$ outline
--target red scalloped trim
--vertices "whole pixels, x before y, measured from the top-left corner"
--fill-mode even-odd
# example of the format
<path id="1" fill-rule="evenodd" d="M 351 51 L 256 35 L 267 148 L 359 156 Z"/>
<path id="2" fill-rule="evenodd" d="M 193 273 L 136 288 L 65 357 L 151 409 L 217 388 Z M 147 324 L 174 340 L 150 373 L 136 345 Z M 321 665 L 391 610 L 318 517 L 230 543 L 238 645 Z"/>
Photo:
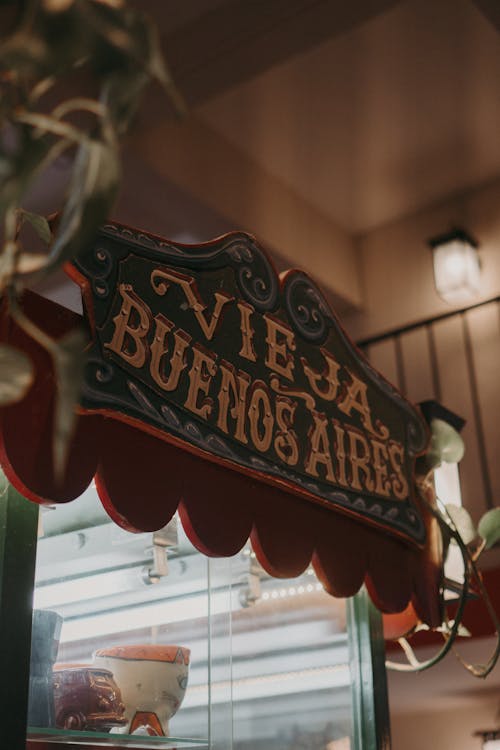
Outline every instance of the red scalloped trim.
<path id="1" fill-rule="evenodd" d="M 137 428 L 103 415 L 79 415 L 70 451 L 67 470 L 61 484 L 53 477 L 51 439 L 55 384 L 49 355 L 9 321 L 4 314 L 0 328 L 0 338 L 28 352 L 34 363 L 36 375 L 34 384 L 24 399 L 15 405 L 0 410 L 0 459 L 9 479 L 26 498 L 40 503 L 67 502 L 80 495 L 95 477 L 98 493 L 108 514 L 117 524 L 131 531 L 150 531 L 163 527 L 178 509 L 186 533 L 197 549 L 208 556 L 230 556 L 236 554 L 250 538 L 258 560 L 267 572 L 276 577 L 296 577 L 312 562 L 319 579 L 331 594 L 341 597 L 352 596 L 365 583 L 375 604 L 384 612 L 401 611 L 412 601 L 420 618 L 432 626 L 440 623 L 439 596 L 440 578 L 438 536 L 430 514 L 422 511 L 428 527 L 428 540 L 423 550 L 413 549 L 396 538 L 322 505 L 308 502 L 282 489 L 262 483 L 256 478 L 206 460 Z M 74 326 L 79 317 L 35 295 L 26 295 L 25 309 L 53 335 L 62 335 Z"/>

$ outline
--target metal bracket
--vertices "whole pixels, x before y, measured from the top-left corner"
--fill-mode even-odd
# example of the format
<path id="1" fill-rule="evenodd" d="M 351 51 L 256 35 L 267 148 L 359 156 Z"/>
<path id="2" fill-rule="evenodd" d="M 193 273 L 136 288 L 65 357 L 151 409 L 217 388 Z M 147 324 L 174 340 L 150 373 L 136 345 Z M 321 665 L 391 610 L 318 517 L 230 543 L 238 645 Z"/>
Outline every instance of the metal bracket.
<path id="1" fill-rule="evenodd" d="M 169 572 L 167 551 L 169 547 L 176 547 L 178 543 L 177 530 L 177 523 L 174 517 L 166 526 L 152 534 L 152 547 L 153 563 L 152 567 L 145 568 L 143 572 L 143 581 L 148 585 L 159 583 L 162 578 L 167 576 Z"/>
<path id="2" fill-rule="evenodd" d="M 254 572 L 250 572 L 241 579 L 242 586 L 239 592 L 239 601 L 242 607 L 247 608 L 254 605 L 261 597 L 261 583 L 260 576 Z"/>

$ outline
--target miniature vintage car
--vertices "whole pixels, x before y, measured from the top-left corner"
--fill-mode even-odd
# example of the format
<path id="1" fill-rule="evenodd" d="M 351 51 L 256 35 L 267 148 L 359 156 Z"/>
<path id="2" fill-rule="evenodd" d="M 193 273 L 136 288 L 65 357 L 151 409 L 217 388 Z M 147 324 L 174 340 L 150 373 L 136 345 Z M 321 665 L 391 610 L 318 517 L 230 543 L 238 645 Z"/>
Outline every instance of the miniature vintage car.
<path id="1" fill-rule="evenodd" d="M 53 678 L 56 727 L 62 729 L 96 731 L 108 731 L 113 727 L 123 726 L 128 722 L 124 715 L 125 707 L 122 701 L 121 692 L 114 679 L 111 671 L 90 665 L 80 665 L 56 664 L 53 671 Z"/>

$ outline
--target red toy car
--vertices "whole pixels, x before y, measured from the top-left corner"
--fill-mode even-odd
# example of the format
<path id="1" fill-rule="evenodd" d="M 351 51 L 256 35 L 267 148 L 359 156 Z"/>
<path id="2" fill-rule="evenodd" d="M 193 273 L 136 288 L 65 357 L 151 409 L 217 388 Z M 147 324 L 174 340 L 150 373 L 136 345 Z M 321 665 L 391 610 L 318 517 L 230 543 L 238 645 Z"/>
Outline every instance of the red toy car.
<path id="1" fill-rule="evenodd" d="M 90 665 L 76 665 L 60 664 L 54 666 L 53 677 L 56 727 L 62 729 L 96 731 L 108 731 L 113 727 L 123 726 L 128 722 L 124 715 L 125 707 L 122 701 L 121 693 L 110 671 Z"/>

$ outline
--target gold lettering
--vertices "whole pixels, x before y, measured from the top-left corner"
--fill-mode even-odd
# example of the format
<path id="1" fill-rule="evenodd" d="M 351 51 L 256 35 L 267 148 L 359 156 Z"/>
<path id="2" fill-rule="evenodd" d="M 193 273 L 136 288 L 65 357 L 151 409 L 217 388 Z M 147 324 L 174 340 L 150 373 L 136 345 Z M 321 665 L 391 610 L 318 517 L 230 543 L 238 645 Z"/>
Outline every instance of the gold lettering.
<path id="1" fill-rule="evenodd" d="M 293 380 L 294 361 L 291 352 L 296 350 L 294 334 L 285 324 L 265 313 L 264 317 L 267 328 L 266 342 L 268 346 L 265 362 L 266 366 L 289 380 Z M 283 337 L 279 342 L 278 335 Z"/>
<path id="2" fill-rule="evenodd" d="M 276 420 L 279 430 L 276 434 L 274 442 L 274 447 L 278 457 L 290 466 L 294 466 L 298 463 L 299 455 L 298 440 L 295 432 L 292 428 L 296 408 L 297 404 L 286 398 L 281 397 L 277 397 L 276 402 Z"/>
<path id="3" fill-rule="evenodd" d="M 310 366 L 305 358 L 301 358 L 304 373 L 308 380 L 311 388 L 315 394 L 327 401 L 331 401 L 336 398 L 339 385 L 339 379 L 338 375 L 340 366 L 329 352 L 325 349 L 321 347 L 321 351 L 326 361 L 326 369 L 321 372 L 317 372 Z"/>
<path id="4" fill-rule="evenodd" d="M 253 362 L 257 361 L 257 357 L 253 347 L 253 343 L 254 331 L 251 325 L 250 320 L 251 316 L 254 312 L 254 308 L 246 302 L 240 301 L 237 305 L 240 315 L 240 328 L 242 336 L 242 346 L 239 355 Z"/>
<path id="5" fill-rule="evenodd" d="M 378 424 L 378 429 L 375 428 L 372 422 L 371 411 L 368 403 L 367 392 L 367 384 L 359 379 L 348 370 L 352 382 L 347 387 L 346 393 L 341 401 L 338 405 L 339 409 L 348 416 L 351 416 L 351 411 L 354 410 L 360 414 L 363 426 L 372 434 L 382 439 L 387 439 L 389 432 L 386 426 Z"/>
<path id="6" fill-rule="evenodd" d="M 279 377 L 275 374 L 271 374 L 270 379 L 270 386 L 273 391 L 284 396 L 289 396 L 294 398 L 303 399 L 307 408 L 312 412 L 315 408 L 316 402 L 312 396 L 307 392 L 295 389 L 280 383 Z"/>
<path id="7" fill-rule="evenodd" d="M 189 374 L 190 383 L 188 394 L 185 405 L 189 410 L 205 419 L 211 414 L 213 407 L 212 399 L 207 396 L 212 377 L 216 374 L 217 368 L 215 361 L 215 355 L 206 353 L 196 344 L 192 347 L 193 353 L 193 362 Z M 206 395 L 198 405 L 198 398 L 200 393 Z"/>
<path id="8" fill-rule="evenodd" d="M 390 462 L 395 474 L 391 475 L 392 491 L 397 498 L 402 500 L 407 498 L 409 493 L 408 484 L 403 472 L 404 450 L 402 444 L 391 441 L 388 450 Z"/>
<path id="9" fill-rule="evenodd" d="M 151 325 L 152 317 L 150 309 L 133 290 L 132 286 L 127 284 L 119 284 L 119 291 L 122 297 L 122 305 L 120 311 L 113 319 L 115 330 L 111 341 L 104 344 L 105 348 L 109 349 L 118 355 L 133 367 L 140 368 L 144 365 L 148 351 L 148 346 L 146 338 Z M 138 318 L 134 326 L 133 322 L 134 317 Z"/>
<path id="10" fill-rule="evenodd" d="M 156 327 L 153 342 L 151 345 L 151 352 L 150 373 L 152 378 L 162 390 L 168 391 L 172 391 L 176 389 L 178 385 L 180 376 L 182 372 L 187 366 L 185 354 L 191 340 L 191 337 L 181 329 L 174 331 L 174 350 L 170 360 L 170 375 L 166 378 L 162 367 L 164 358 L 168 351 L 167 335 L 172 331 L 174 324 L 162 315 L 158 314 L 155 318 Z"/>
<path id="11" fill-rule="evenodd" d="M 369 443 L 363 434 L 354 429 L 347 428 L 347 432 L 349 437 L 349 459 L 351 466 L 351 486 L 360 492 L 363 488 L 360 477 L 360 471 L 362 474 L 364 487 L 371 493 L 374 488 L 374 482 L 371 475 L 370 462 L 371 457 Z"/>
<path id="12" fill-rule="evenodd" d="M 346 471 L 345 433 L 345 431 L 335 419 L 333 422 L 335 433 L 335 441 L 334 446 L 335 456 L 337 460 L 338 478 L 339 484 L 347 488 L 349 485 L 347 480 Z"/>
<path id="13" fill-rule="evenodd" d="M 390 488 L 391 486 L 387 476 L 388 472 L 387 466 L 387 462 L 389 458 L 387 447 L 385 444 L 375 440 L 371 440 L 371 442 L 373 453 L 373 467 L 375 471 L 375 493 L 389 497 L 390 495 Z"/>
<path id="14" fill-rule="evenodd" d="M 223 360 L 220 363 L 220 370 L 222 379 L 220 390 L 218 395 L 219 405 L 219 409 L 217 425 L 226 435 L 229 431 L 228 426 L 228 411 L 232 393 L 233 406 L 231 408 L 231 417 L 236 420 L 236 431 L 234 437 L 239 441 L 245 444 L 248 442 L 245 432 L 246 402 L 247 392 L 251 379 L 247 373 L 240 371 L 235 376 L 236 370 L 232 365 Z"/>
<path id="15" fill-rule="evenodd" d="M 151 274 L 151 284 L 154 291 L 161 296 L 167 292 L 170 282 L 178 284 L 182 289 L 190 308 L 194 313 L 206 339 L 210 341 L 214 335 L 220 320 L 223 307 L 235 298 L 224 292 L 214 292 L 215 304 L 211 319 L 206 319 L 205 314 L 208 308 L 203 302 L 200 296 L 195 279 L 175 271 L 169 269 L 168 271 L 159 269 L 155 269 Z"/>
<path id="16" fill-rule="evenodd" d="M 249 409 L 250 433 L 253 444 L 260 452 L 267 452 L 271 444 L 273 431 L 273 425 L 274 421 L 272 413 L 270 399 L 265 384 L 261 381 L 256 381 L 252 393 Z M 263 432 L 259 433 L 259 422 L 262 422 Z"/>
<path id="17" fill-rule="evenodd" d="M 328 435 L 327 428 L 328 423 L 325 415 L 314 410 L 312 413 L 314 425 L 309 432 L 309 450 L 305 466 L 305 471 L 312 476 L 319 477 L 318 463 L 323 465 L 326 470 L 326 479 L 331 482 L 335 482 L 336 480 L 333 468 Z"/>

